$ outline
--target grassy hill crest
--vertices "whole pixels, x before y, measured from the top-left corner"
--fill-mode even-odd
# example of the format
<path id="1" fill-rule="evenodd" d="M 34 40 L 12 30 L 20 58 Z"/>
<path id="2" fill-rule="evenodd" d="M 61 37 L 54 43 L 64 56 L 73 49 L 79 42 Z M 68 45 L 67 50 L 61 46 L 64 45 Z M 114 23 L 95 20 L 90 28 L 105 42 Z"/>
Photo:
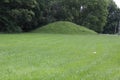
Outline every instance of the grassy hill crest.
<path id="1" fill-rule="evenodd" d="M 88 29 L 82 26 L 80 26 L 71 22 L 65 21 L 57 21 L 59 22 L 54 22 L 44 26 L 36 29 L 37 30 L 35 30 L 31 32 L 38 33 L 49 33 L 62 34 L 97 34 L 95 31 Z"/>

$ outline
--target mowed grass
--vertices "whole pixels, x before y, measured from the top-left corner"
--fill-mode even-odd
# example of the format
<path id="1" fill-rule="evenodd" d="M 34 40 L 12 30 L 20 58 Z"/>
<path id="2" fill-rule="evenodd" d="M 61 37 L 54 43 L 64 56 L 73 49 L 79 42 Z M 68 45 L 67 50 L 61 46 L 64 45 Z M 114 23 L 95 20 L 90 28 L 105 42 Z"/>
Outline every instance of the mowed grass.
<path id="1" fill-rule="evenodd" d="M 107 35 L 77 35 L 49 34 L 29 33 L 27 34 L 0 34 L 0 80 L 120 80 L 120 38 L 119 36 Z"/>

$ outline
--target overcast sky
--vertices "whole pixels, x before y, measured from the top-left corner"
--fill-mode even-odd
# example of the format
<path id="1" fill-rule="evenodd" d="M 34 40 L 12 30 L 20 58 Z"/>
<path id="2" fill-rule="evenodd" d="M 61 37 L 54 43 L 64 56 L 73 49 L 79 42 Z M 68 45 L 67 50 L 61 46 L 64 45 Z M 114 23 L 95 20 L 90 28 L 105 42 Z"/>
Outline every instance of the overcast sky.
<path id="1" fill-rule="evenodd" d="M 118 6 L 120 9 L 120 0 L 114 0 Z"/>

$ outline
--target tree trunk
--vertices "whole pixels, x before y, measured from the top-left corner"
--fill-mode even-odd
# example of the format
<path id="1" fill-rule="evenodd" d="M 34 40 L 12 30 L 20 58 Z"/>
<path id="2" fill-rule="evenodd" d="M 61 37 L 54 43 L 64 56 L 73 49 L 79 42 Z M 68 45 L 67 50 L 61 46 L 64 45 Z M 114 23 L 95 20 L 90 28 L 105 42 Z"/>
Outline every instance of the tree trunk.
<path id="1" fill-rule="evenodd" d="M 119 20 L 118 29 L 118 35 L 120 35 L 120 22 Z"/>

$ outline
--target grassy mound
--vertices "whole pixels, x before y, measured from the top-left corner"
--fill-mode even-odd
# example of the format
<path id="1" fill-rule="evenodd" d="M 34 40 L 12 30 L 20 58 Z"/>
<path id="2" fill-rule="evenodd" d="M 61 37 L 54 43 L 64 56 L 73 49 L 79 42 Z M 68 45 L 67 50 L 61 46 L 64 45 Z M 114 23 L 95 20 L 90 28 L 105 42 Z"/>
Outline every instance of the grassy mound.
<path id="1" fill-rule="evenodd" d="M 47 25 L 37 29 L 32 32 L 39 33 L 51 33 L 64 34 L 95 34 L 97 33 L 93 31 L 84 27 L 80 26 L 70 22 L 64 21 L 60 21 L 52 23 L 51 23 Z"/>

